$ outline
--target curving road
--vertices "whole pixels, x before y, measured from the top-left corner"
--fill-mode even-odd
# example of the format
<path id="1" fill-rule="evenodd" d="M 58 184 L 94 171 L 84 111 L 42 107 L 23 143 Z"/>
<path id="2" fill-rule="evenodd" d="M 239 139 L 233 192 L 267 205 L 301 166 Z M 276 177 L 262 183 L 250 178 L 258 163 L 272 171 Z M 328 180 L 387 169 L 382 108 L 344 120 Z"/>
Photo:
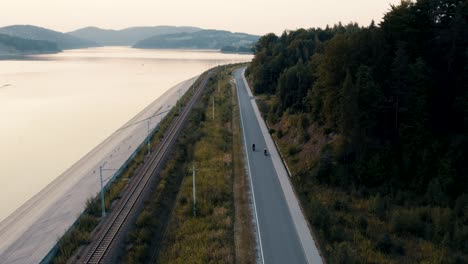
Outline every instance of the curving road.
<path id="1" fill-rule="evenodd" d="M 254 204 L 254 215 L 257 225 L 260 253 L 263 263 L 322 263 L 321 257 L 313 240 L 288 178 L 288 176 L 263 120 L 260 116 L 257 106 L 243 75 L 246 68 L 240 68 L 233 73 L 236 82 L 245 146 Z M 267 148 L 269 155 L 265 156 L 262 151 Z M 252 151 L 252 144 L 256 144 L 256 151 Z"/>

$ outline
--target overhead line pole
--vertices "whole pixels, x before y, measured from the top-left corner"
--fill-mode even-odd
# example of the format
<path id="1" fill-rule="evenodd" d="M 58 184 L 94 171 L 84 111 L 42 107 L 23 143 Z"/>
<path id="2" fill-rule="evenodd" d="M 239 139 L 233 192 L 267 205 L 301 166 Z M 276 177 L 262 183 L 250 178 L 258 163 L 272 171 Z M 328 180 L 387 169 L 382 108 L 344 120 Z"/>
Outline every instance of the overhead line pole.
<path id="1" fill-rule="evenodd" d="M 179 97 L 178 101 L 179 107 L 179 114 L 181 110 L 181 97 L 180 93 L 181 95 L 181 91 L 179 88 L 178 93 Z"/>
<path id="2" fill-rule="evenodd" d="M 102 212 L 101 216 L 104 217 L 106 216 L 105 203 L 104 190 L 103 175 L 103 171 L 117 171 L 117 169 L 105 169 L 103 168 L 107 162 L 107 161 L 103 163 L 105 164 L 99 166 L 100 177 L 101 193 L 100 191 Z"/>
<path id="3" fill-rule="evenodd" d="M 147 155 L 150 156 L 151 149 L 150 146 L 150 119 L 148 119 L 147 122 L 147 146 L 148 150 Z"/>
<path id="4" fill-rule="evenodd" d="M 193 178 L 193 213 L 195 217 L 196 215 L 196 175 L 194 163 L 192 164 Z"/>
<path id="5" fill-rule="evenodd" d="M 98 168 L 100 168 L 100 177 L 101 193 L 101 204 L 102 212 L 101 216 L 104 217 L 106 216 L 105 206 L 104 195 L 103 179 L 102 174 L 102 165 Z"/>
<path id="6" fill-rule="evenodd" d="M 145 118 L 136 122 L 120 128 L 116 131 L 119 131 L 125 129 L 138 124 L 154 117 L 161 115 L 165 113 L 170 112 L 170 110 L 166 110 L 166 111 L 152 115 L 152 116 Z"/>

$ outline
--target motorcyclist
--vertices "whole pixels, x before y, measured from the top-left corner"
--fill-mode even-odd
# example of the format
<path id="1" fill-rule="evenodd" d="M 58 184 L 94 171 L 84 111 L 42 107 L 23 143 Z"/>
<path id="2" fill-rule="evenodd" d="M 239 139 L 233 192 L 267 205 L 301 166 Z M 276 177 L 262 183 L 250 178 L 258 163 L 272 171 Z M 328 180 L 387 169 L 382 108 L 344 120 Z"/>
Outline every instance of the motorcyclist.
<path id="1" fill-rule="evenodd" d="M 255 151 L 255 144 L 252 144 L 252 150 Z"/>

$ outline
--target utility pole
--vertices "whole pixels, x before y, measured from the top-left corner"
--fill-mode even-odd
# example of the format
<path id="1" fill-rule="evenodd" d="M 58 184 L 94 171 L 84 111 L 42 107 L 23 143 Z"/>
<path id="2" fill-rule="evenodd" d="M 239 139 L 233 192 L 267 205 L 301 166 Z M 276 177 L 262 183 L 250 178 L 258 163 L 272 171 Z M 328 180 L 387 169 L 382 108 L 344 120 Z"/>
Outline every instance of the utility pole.
<path id="1" fill-rule="evenodd" d="M 214 122 L 215 115 L 214 117 L 215 111 L 215 107 L 214 94 L 212 97 L 212 105 L 213 103 L 212 112 L 212 118 Z"/>
<path id="2" fill-rule="evenodd" d="M 179 97 L 178 101 L 179 105 L 179 112 L 180 114 L 181 104 L 181 91 L 179 88 L 178 93 Z"/>
<path id="3" fill-rule="evenodd" d="M 102 217 L 105 217 L 106 215 L 105 205 L 104 190 L 103 175 L 103 171 L 118 171 L 118 169 L 105 169 L 103 168 L 107 162 L 106 160 L 104 163 L 104 164 L 99 166 L 100 177 L 101 193 L 101 201 L 102 213 Z"/>
<path id="4" fill-rule="evenodd" d="M 105 217 L 106 215 L 105 207 L 104 194 L 103 180 L 102 171 L 102 165 L 98 168 L 100 168 L 100 177 L 101 193 L 101 201 L 102 213 L 102 217 Z"/>
<path id="5" fill-rule="evenodd" d="M 192 164 L 193 178 L 193 212 L 194 218 L 196 215 L 196 172 L 194 164 Z"/>
<path id="6" fill-rule="evenodd" d="M 147 119 L 147 142 L 148 154 L 146 155 L 150 156 L 150 119 Z"/>

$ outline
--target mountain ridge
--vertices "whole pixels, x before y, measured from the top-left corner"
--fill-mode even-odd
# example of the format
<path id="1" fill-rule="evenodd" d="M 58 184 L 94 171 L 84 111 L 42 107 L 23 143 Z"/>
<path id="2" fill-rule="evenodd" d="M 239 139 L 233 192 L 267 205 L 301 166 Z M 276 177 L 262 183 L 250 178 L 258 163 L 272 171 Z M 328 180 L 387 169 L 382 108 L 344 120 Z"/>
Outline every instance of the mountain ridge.
<path id="1" fill-rule="evenodd" d="M 119 30 L 107 29 L 91 26 L 78 29 L 73 31 L 67 32 L 69 35 L 92 41 L 105 46 L 131 46 L 142 40 L 153 36 L 176 33 L 201 31 L 202 29 L 197 27 L 181 26 L 172 26 L 162 25 L 160 26 L 140 26 L 130 27 Z"/>
<path id="2" fill-rule="evenodd" d="M 69 49 L 75 49 L 82 48 L 95 47 L 99 46 L 97 43 L 72 36 L 64 33 L 41 27 L 30 25 L 9 25 L 11 26 L 1 27 L 0 29 L 0 33 L 14 37 L 17 37 L 25 39 L 47 41 L 56 43 L 58 48 L 62 50 Z"/>
<path id="3" fill-rule="evenodd" d="M 261 36 L 238 32 L 231 32 L 226 30 L 204 29 L 196 27 L 184 26 L 169 26 L 165 25 L 157 26 L 144 26 L 130 27 L 118 30 L 112 29 L 105 29 L 93 26 L 89 26 L 65 33 L 44 28 L 32 25 L 11 25 L 0 28 L 0 34 L 4 34 L 13 37 L 25 39 L 51 42 L 56 44 L 58 50 L 76 49 L 105 46 L 130 46 L 134 48 L 153 49 L 208 49 L 221 50 L 222 52 L 239 53 L 250 53 L 255 43 Z M 2 51 L 15 50 L 14 48 L 3 46 Z M 26 45 L 24 41 L 18 40 L 18 43 L 22 43 Z"/>
<path id="4" fill-rule="evenodd" d="M 190 33 L 181 33 L 153 36 L 138 42 L 132 47 L 146 49 L 159 48 L 182 48 L 205 49 L 221 49 L 226 46 L 238 47 L 251 46 L 259 39 L 259 36 L 243 33 L 235 33 L 225 30 L 220 30 L 208 29 Z"/>
<path id="5" fill-rule="evenodd" d="M 57 47 L 57 44 L 53 42 L 40 40 L 34 40 L 15 37 L 0 33 L 0 56 L 9 55 L 35 54 L 40 53 L 54 53 L 62 51 Z"/>

